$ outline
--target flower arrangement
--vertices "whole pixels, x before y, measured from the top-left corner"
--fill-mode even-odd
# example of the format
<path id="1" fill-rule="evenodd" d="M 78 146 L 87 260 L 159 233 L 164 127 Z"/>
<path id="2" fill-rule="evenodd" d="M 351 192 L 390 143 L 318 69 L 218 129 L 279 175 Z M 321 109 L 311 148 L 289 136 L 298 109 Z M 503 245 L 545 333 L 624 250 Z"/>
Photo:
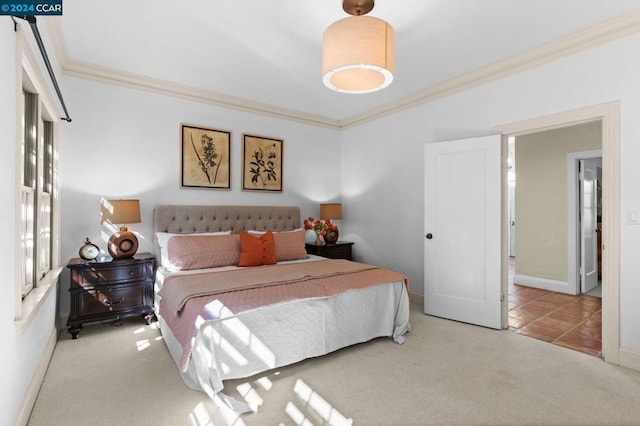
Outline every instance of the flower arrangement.
<path id="1" fill-rule="evenodd" d="M 313 230 L 316 234 L 316 245 L 320 245 L 324 244 L 323 238 L 326 234 L 327 229 L 337 229 L 337 225 L 333 223 L 330 219 L 324 220 L 318 220 L 310 216 L 304 220 L 304 230 Z"/>

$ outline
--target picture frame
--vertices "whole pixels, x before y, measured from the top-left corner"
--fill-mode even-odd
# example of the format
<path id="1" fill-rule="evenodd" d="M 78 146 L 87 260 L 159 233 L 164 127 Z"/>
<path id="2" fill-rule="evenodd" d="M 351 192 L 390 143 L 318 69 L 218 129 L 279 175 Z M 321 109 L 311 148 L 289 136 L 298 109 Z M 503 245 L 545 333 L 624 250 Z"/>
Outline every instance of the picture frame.
<path id="1" fill-rule="evenodd" d="M 242 182 L 242 190 L 253 191 L 262 191 L 281 192 L 283 189 L 283 146 L 284 142 L 282 139 L 278 139 L 247 134 L 243 134 L 243 142 L 242 147 L 243 155 Z"/>
<path id="2" fill-rule="evenodd" d="M 231 155 L 231 131 L 181 124 L 181 187 L 188 188 L 231 189 L 230 159 Z"/>

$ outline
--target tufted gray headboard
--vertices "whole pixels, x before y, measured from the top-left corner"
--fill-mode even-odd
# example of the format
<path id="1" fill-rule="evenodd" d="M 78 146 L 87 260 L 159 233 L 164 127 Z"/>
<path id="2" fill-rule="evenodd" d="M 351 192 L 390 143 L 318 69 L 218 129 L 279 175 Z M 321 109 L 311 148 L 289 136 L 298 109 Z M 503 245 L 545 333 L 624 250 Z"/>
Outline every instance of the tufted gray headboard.
<path id="1" fill-rule="evenodd" d="M 294 206 L 228 206 L 206 205 L 158 205 L 154 208 L 153 223 L 153 231 L 181 234 L 226 231 L 230 230 L 235 233 L 243 229 L 264 231 L 269 229 L 273 231 L 284 231 L 297 229 L 301 227 L 300 214 L 299 208 Z M 158 253 L 157 243 L 154 236 L 154 251 Z"/>
<path id="2" fill-rule="evenodd" d="M 159 205 L 154 208 L 154 222 L 153 226 L 154 232 L 185 233 L 195 233 L 225 231 L 231 230 L 234 234 L 243 229 L 248 230 L 262 230 L 285 231 L 300 228 L 301 224 L 299 208 L 294 206 L 225 206 L 203 205 Z"/>

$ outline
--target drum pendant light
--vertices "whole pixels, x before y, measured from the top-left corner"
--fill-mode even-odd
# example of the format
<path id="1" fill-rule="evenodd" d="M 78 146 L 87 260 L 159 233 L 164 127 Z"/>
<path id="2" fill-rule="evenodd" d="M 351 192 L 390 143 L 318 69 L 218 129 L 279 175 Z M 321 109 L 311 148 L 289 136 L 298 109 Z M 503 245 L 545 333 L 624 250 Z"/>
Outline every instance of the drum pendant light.
<path id="1" fill-rule="evenodd" d="M 378 18 L 363 16 L 374 8 L 374 0 L 343 0 L 343 9 L 353 16 L 345 18 L 335 22 L 326 29 L 323 39 L 323 83 L 329 88 L 338 92 L 351 93 L 369 93 L 385 88 L 392 82 L 394 69 L 394 29 L 386 22 Z"/>

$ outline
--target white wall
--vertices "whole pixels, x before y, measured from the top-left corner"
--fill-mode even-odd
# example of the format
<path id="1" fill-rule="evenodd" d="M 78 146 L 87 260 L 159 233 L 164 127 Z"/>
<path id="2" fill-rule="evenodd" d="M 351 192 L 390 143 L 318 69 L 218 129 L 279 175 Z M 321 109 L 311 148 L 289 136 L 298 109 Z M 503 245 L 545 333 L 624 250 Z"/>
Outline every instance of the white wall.
<path id="1" fill-rule="evenodd" d="M 103 233 L 99 221 L 99 198 L 140 198 L 142 223 L 129 225 L 129 229 L 138 233 L 140 242 L 139 252 L 153 251 L 152 212 L 155 204 L 296 205 L 301 207 L 302 217 L 319 214 L 319 202 L 339 200 L 340 190 L 339 131 L 285 121 L 91 81 L 65 77 L 65 95 L 73 122 L 66 126 L 60 162 L 62 185 L 62 213 L 61 258 L 63 262 L 78 255 L 78 249 L 87 236 L 105 252 L 109 233 Z M 227 130 L 231 131 L 231 190 L 189 189 L 180 187 L 181 123 Z M 242 132 L 283 139 L 283 171 L 284 187 L 282 193 L 241 191 L 241 146 Z M 59 311 L 65 318 L 69 311 L 68 284 L 68 271 L 63 271 Z"/>
<path id="2" fill-rule="evenodd" d="M 15 144 L 10 141 L 15 141 L 15 118 L 16 114 L 15 95 L 16 80 L 14 60 L 2 60 L 0 64 L 0 117 L 0 138 L 3 142 L 3 154 L 0 158 L 0 167 L 3 177 L 0 181 L 0 197 L 5 200 L 13 200 L 15 196 L 15 157 L 16 153 Z M 0 241 L 0 260 L 4 274 L 4 280 L 5 284 L 0 286 L 0 336 L 8 336 L 4 339 L 9 341 L 9 350 L 3 351 L 3 357 L 0 363 L 0 376 L 9 377 L 15 369 L 17 360 L 15 358 L 18 348 L 15 342 L 14 316 L 15 312 L 14 305 L 16 276 L 15 275 L 15 240 L 12 226 Z M 0 389 L 0 400 L 9 401 L 7 413 L 0 414 L 0 423 L 9 425 L 13 422 L 19 407 L 16 403 L 13 392 L 13 386 L 9 381 L 3 380 Z M 0 27 L 0 48 L 5 58 L 15 58 L 15 38 L 9 19 L 2 19 Z M 7 225 L 14 222 L 15 207 L 13 203 L 3 203 L 0 209 L 0 220 Z M 17 385 L 24 385 L 24 380 Z"/>
<path id="3" fill-rule="evenodd" d="M 615 100 L 621 100 L 621 215 L 629 209 L 640 209 L 640 166 L 640 61 L 640 57 L 631 53 L 640 51 L 640 36 L 636 35 L 444 99 L 401 112 L 343 132 L 342 139 L 342 198 L 349 212 L 345 221 L 350 234 L 344 237 L 355 240 L 357 251 L 367 262 L 380 264 L 405 272 L 410 276 L 412 292 L 423 294 L 423 213 L 424 209 L 423 160 L 424 143 L 487 135 L 498 125 Z M 640 226 L 627 225 L 623 216 L 622 225 L 620 278 L 621 346 L 640 351 L 640 265 L 638 261 L 640 242 Z"/>
<path id="4" fill-rule="evenodd" d="M 2 57 L 0 64 L 0 141 L 2 148 L 0 159 L 0 199 L 4 201 L 0 205 L 0 221 L 3 225 L 2 237 L 0 241 L 0 265 L 2 272 L 2 279 L 0 287 L 0 334 L 3 343 L 0 358 L 0 400 L 2 404 L 0 411 L 0 425 L 13 425 L 17 420 L 29 392 L 33 392 L 32 381 L 42 359 L 49 357 L 44 355 L 50 338 L 55 330 L 56 291 L 51 291 L 45 299 L 29 325 L 23 332 L 19 333 L 14 320 L 16 313 L 15 307 L 17 278 L 16 271 L 15 207 L 16 191 L 16 103 L 16 89 L 17 85 L 16 66 L 16 36 L 13 23 L 9 17 L 0 17 L 0 50 Z M 28 26 L 24 26 L 26 37 L 35 55 L 39 55 L 37 48 L 33 46 L 31 33 Z M 40 387 L 37 377 L 35 391 Z"/>

